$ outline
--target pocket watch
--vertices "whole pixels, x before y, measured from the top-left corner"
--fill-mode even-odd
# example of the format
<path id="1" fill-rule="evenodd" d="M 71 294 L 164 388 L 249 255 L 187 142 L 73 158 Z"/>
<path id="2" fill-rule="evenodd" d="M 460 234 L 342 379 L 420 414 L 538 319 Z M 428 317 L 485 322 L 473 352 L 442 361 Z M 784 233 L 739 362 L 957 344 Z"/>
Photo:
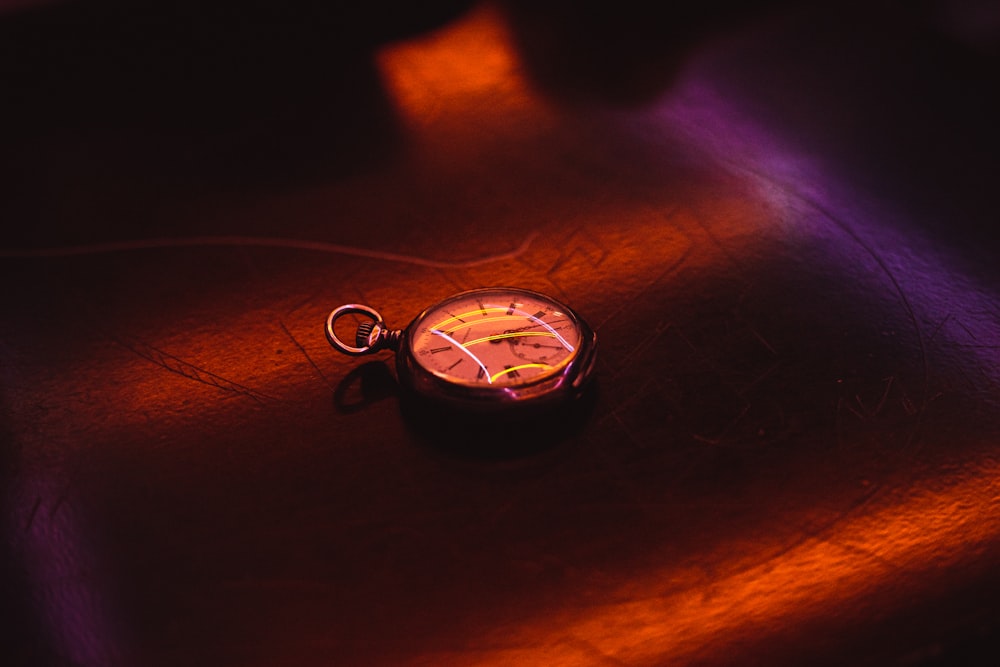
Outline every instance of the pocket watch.
<path id="1" fill-rule="evenodd" d="M 397 377 L 401 385 L 411 394 L 440 405 L 478 411 L 500 411 L 567 403 L 583 394 L 594 367 L 597 334 L 571 308 L 544 294 L 519 288 L 495 287 L 466 291 L 447 298 L 423 311 L 403 330 L 390 330 L 377 310 L 362 304 L 347 304 L 334 309 L 326 320 L 325 333 L 331 345 L 342 353 L 355 356 L 371 354 L 388 349 L 396 352 Z M 344 343 L 334 330 L 338 320 L 350 313 L 364 317 L 357 329 L 353 345 Z"/>

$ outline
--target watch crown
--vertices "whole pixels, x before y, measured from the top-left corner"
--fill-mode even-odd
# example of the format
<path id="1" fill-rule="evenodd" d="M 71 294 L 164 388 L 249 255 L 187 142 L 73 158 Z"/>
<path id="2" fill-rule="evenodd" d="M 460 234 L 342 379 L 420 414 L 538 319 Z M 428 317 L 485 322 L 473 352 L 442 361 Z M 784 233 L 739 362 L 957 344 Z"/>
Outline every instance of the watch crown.
<path id="1" fill-rule="evenodd" d="M 375 328 L 375 322 L 371 321 L 366 321 L 358 325 L 355 337 L 355 346 L 359 348 L 365 348 L 370 347 L 370 342 L 372 333 Z"/>

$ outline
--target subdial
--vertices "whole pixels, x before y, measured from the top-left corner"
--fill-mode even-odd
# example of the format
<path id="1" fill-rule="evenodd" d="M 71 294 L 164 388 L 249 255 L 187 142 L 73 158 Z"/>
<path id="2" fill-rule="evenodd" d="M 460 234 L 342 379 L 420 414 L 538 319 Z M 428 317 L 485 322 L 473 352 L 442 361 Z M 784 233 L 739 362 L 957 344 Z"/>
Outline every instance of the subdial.
<path id="1" fill-rule="evenodd" d="M 516 357 L 530 362 L 552 364 L 556 363 L 564 357 L 569 352 L 559 340 L 553 337 L 543 336 L 516 336 L 507 339 L 513 353 Z"/>

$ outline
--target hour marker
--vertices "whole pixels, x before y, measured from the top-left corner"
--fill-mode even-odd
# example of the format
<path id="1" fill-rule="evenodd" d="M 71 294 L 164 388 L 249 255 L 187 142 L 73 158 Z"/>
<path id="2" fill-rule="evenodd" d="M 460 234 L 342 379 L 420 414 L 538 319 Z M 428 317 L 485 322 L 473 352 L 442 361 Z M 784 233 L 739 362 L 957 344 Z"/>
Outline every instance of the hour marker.
<path id="1" fill-rule="evenodd" d="M 444 370 L 449 371 L 453 369 L 464 361 L 464 358 L 460 358 Z M 480 369 L 480 372 L 482 372 L 482 369 Z"/>
<path id="2" fill-rule="evenodd" d="M 509 378 L 514 379 L 518 378 L 520 376 L 519 371 L 510 365 L 505 365 L 505 369 L 509 372 L 506 373 Z"/>
<path id="3" fill-rule="evenodd" d="M 451 347 L 449 344 L 448 346 L 444 346 L 436 348 L 431 348 L 430 351 L 433 354 L 435 354 L 449 350 Z"/>
<path id="4" fill-rule="evenodd" d="M 446 311 L 448 315 L 452 317 L 454 319 L 460 322 L 465 323 L 465 320 L 460 317 L 455 315 L 449 311 Z"/>
<path id="5" fill-rule="evenodd" d="M 506 313 L 507 317 L 508 316 L 512 315 L 515 309 L 517 304 L 514 302 L 512 302 L 509 307 Z"/>
<path id="6" fill-rule="evenodd" d="M 482 315 L 482 317 L 486 317 L 488 313 L 487 312 L 486 307 L 482 301 L 478 301 L 478 305 Z"/>
<path id="7" fill-rule="evenodd" d="M 538 320 L 545 316 L 545 312 L 544 310 L 540 310 L 530 317 L 534 319 Z"/>
<path id="8" fill-rule="evenodd" d="M 481 366 L 478 370 L 476 379 L 479 380 L 483 379 L 486 373 L 485 369 Z"/>

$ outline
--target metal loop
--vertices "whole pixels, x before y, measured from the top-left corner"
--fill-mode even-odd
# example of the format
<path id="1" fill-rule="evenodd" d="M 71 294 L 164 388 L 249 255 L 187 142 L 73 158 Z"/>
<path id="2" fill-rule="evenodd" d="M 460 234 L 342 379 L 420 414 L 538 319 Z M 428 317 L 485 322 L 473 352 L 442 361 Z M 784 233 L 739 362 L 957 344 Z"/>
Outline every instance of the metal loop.
<path id="1" fill-rule="evenodd" d="M 346 344 L 337 337 L 334 327 L 338 319 L 349 314 L 357 314 L 366 316 L 372 319 L 377 327 L 381 329 L 385 328 L 384 321 L 381 315 L 370 307 L 359 304 L 347 304 L 339 307 L 331 312 L 327 319 L 325 333 L 328 341 L 335 348 L 346 355 L 357 356 L 376 352 L 383 346 L 377 345 L 373 346 L 355 347 Z"/>

